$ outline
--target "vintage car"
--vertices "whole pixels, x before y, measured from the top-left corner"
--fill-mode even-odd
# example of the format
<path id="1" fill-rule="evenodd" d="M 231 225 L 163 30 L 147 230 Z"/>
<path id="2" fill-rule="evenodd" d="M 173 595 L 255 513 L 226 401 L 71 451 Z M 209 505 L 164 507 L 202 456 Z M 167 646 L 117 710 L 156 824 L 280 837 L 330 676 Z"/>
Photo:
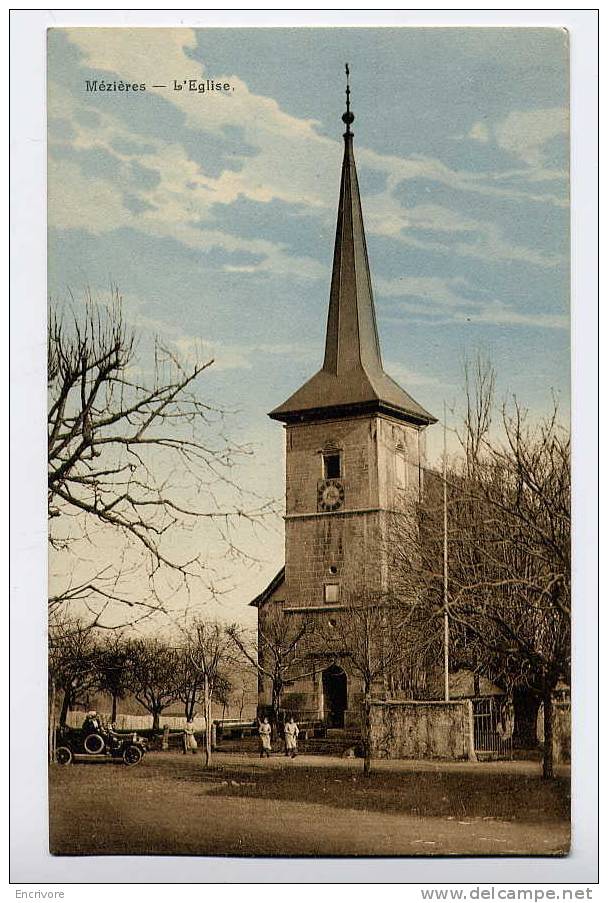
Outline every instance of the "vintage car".
<path id="1" fill-rule="evenodd" d="M 99 728 L 95 731 L 89 731 L 82 729 L 65 729 L 58 735 L 55 753 L 55 761 L 61 765 L 68 765 L 78 760 L 91 759 L 121 760 L 127 766 L 137 765 L 143 757 L 147 747 L 146 740 L 135 733 L 119 734 L 111 730 Z"/>

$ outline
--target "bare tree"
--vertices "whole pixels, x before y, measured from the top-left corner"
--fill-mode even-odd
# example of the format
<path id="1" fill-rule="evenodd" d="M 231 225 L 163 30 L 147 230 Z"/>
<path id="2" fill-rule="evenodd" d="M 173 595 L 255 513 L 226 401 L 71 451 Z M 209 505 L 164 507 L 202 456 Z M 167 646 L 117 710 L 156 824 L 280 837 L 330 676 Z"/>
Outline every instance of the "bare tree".
<path id="1" fill-rule="evenodd" d="M 52 689 L 51 696 L 53 700 L 57 691 L 63 694 L 59 716 L 59 727 L 65 727 L 69 711 L 79 700 L 84 698 L 98 686 L 97 660 L 99 651 L 95 631 L 78 619 L 57 619 L 50 625 L 49 636 L 49 677 Z"/>
<path id="2" fill-rule="evenodd" d="M 132 648 L 132 664 L 130 676 L 130 686 L 136 699 L 153 717 L 152 731 L 159 731 L 161 713 L 177 699 L 175 681 L 176 671 L 178 664 L 178 654 L 174 646 L 167 642 L 156 638 L 146 638 L 133 641 Z"/>
<path id="3" fill-rule="evenodd" d="M 487 361 L 466 370 L 465 414 L 461 440 L 465 456 L 450 463 L 447 476 L 448 509 L 450 664 L 468 667 L 493 679 L 509 690 L 529 690 L 544 702 L 545 731 L 543 776 L 553 776 L 553 695 L 559 679 L 569 680 L 570 658 L 570 438 L 567 429 L 560 425 L 557 406 L 533 426 L 518 401 L 502 409 L 499 425 L 492 424 L 494 375 Z M 402 542 L 399 547 L 405 573 L 416 571 L 420 590 L 432 615 L 441 611 L 443 528 L 441 505 L 441 480 L 431 474 L 418 523 L 419 540 L 414 553 L 412 544 Z"/>
<path id="4" fill-rule="evenodd" d="M 206 622 L 200 619 L 195 621 L 189 631 L 189 640 L 188 647 L 192 665 L 202 682 L 202 690 L 205 724 L 205 766 L 210 764 L 212 752 L 212 702 L 224 698 L 230 683 L 227 675 L 230 665 L 234 661 L 233 644 L 224 626 L 214 622 Z"/>
<path id="5" fill-rule="evenodd" d="M 238 700 L 239 710 L 239 720 L 242 721 L 247 691 L 247 688 L 245 680 L 245 675 L 242 675 L 242 679 L 239 688 Z"/>
<path id="6" fill-rule="evenodd" d="M 235 690 L 234 675 L 231 669 L 229 672 L 221 673 L 216 683 L 214 695 L 217 703 L 221 704 L 223 713 L 222 717 L 224 718 L 226 709 L 229 708 L 232 697 Z"/>
<path id="7" fill-rule="evenodd" d="M 124 324 L 120 298 L 116 289 L 107 308 L 88 299 L 78 313 L 50 312 L 48 338 L 48 498 L 51 545 L 73 563 L 72 571 L 49 598 L 51 610 L 72 601 L 87 606 L 96 624 L 116 626 L 102 621 L 111 603 L 121 603 L 130 609 L 129 622 L 148 611 L 162 609 L 168 597 L 190 586 L 191 579 L 203 580 L 208 591 L 215 595 L 221 592 L 221 582 L 199 544 L 193 544 L 192 530 L 203 522 L 214 526 L 214 536 L 230 557 L 246 555 L 233 539 L 233 527 L 242 520 L 254 524 L 271 512 L 273 506 L 244 495 L 235 481 L 233 469 L 238 457 L 250 451 L 232 444 L 223 435 L 222 412 L 202 399 L 197 388 L 203 373 L 214 363 L 210 360 L 185 364 L 157 340 L 150 355 L 137 355 L 135 336 Z M 113 560 L 100 566 L 100 546 L 112 536 Z M 77 554 L 77 543 L 84 544 Z"/>
<path id="8" fill-rule="evenodd" d="M 116 722 L 118 701 L 124 699 L 130 688 L 131 677 L 134 660 L 134 652 L 133 641 L 120 632 L 116 633 L 111 632 L 103 635 L 99 641 L 95 665 L 98 688 L 110 695 L 112 700 L 111 723 Z"/>
<path id="9" fill-rule="evenodd" d="M 177 700 L 184 704 L 184 713 L 187 721 L 191 720 L 194 716 L 197 706 L 201 701 L 203 689 L 203 677 L 200 671 L 193 661 L 193 648 L 191 643 L 185 643 L 178 651 L 175 675 L 175 691 Z"/>
<path id="10" fill-rule="evenodd" d="M 459 438 L 465 454 L 466 473 L 470 476 L 479 465 L 485 450 L 493 418 L 495 395 L 495 372 L 490 360 L 478 354 L 473 361 L 464 360 L 464 371 L 465 412 Z"/>
<path id="11" fill-rule="evenodd" d="M 192 635 L 178 650 L 178 658 L 175 676 L 175 684 L 176 698 L 184 704 L 185 719 L 190 720 L 194 717 L 197 705 L 204 704 L 204 675 L 196 661 L 197 641 Z M 228 706 L 233 687 L 231 676 L 227 673 L 219 673 L 214 683 L 213 699 L 224 706 Z"/>
<path id="12" fill-rule="evenodd" d="M 270 681 L 271 693 L 272 722 L 277 730 L 280 723 L 282 695 L 287 685 L 304 676 L 310 669 L 311 660 L 306 638 L 313 632 L 313 625 L 310 619 L 300 618 L 295 615 L 286 616 L 279 610 L 270 609 L 259 614 L 259 621 L 256 639 L 250 639 L 242 629 L 235 623 L 228 628 L 228 634 L 241 654 L 262 680 Z"/>
<path id="13" fill-rule="evenodd" d="M 450 606 L 452 620 L 464 627 L 481 658 L 512 685 L 527 685 L 537 691 L 544 703 L 545 730 L 543 772 L 545 778 L 553 777 L 553 695 L 559 679 L 569 680 L 571 627 L 570 622 L 570 440 L 567 431 L 559 425 L 556 410 L 532 429 L 517 402 L 511 413 L 503 411 L 504 444 L 487 442 L 485 459 L 472 469 L 456 512 L 458 535 L 451 554 L 453 587 Z"/>

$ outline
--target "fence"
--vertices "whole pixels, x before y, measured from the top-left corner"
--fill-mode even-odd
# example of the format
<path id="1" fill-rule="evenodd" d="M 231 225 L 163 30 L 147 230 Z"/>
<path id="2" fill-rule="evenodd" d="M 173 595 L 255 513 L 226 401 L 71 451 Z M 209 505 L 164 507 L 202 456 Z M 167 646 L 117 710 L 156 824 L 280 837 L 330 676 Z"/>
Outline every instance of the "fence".
<path id="1" fill-rule="evenodd" d="M 473 730 L 475 754 L 483 758 L 494 759 L 511 759 L 513 751 L 512 740 L 514 725 L 514 714 L 512 701 L 503 697 L 487 696 L 473 699 Z"/>
<path id="2" fill-rule="evenodd" d="M 118 714 L 114 723 L 117 730 L 129 730 L 140 731 L 152 729 L 153 720 L 152 715 L 124 715 Z M 160 716 L 160 728 L 169 727 L 170 730 L 184 730 L 186 722 L 185 716 Z M 67 726 L 77 728 L 81 727 L 85 716 L 85 712 L 69 711 L 67 718 Z M 206 726 L 204 716 L 198 715 L 194 718 L 194 732 L 203 732 Z M 98 713 L 103 722 L 109 723 L 111 717 L 109 713 Z"/>

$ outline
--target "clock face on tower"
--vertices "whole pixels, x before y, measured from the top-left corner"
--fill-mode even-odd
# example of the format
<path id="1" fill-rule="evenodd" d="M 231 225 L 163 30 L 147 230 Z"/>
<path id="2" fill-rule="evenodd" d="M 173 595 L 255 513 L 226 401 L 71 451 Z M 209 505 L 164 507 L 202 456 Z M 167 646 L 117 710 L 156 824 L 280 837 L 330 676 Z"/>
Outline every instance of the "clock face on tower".
<path id="1" fill-rule="evenodd" d="M 344 501 L 344 488 L 341 482 L 336 479 L 327 479 L 320 482 L 318 486 L 318 510 L 329 512 L 338 510 L 342 505 Z"/>

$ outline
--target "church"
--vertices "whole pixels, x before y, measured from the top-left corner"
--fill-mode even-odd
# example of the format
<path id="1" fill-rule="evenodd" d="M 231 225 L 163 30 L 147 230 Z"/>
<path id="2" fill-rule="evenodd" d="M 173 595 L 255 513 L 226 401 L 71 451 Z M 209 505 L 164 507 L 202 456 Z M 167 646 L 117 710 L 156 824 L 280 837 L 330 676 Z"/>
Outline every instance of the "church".
<path id="1" fill-rule="evenodd" d="M 437 421 L 383 370 L 351 129 L 354 120 L 347 86 L 343 158 L 323 367 L 268 416 L 284 425 L 286 446 L 285 565 L 268 586 L 250 604 L 258 608 L 259 656 L 263 655 L 265 625 L 272 621 L 314 619 L 318 628 L 329 637 L 345 601 L 358 592 L 381 593 L 387 590 L 390 580 L 385 536 L 387 519 L 392 511 L 415 511 L 422 494 L 425 451 L 425 430 Z M 301 720 L 321 721 L 334 729 L 358 724 L 362 685 L 341 658 L 315 653 L 314 648 L 307 651 L 307 666 L 295 668 L 281 698 L 281 707 Z M 272 681 L 261 675 L 259 683 L 259 711 L 266 711 L 272 704 Z"/>

